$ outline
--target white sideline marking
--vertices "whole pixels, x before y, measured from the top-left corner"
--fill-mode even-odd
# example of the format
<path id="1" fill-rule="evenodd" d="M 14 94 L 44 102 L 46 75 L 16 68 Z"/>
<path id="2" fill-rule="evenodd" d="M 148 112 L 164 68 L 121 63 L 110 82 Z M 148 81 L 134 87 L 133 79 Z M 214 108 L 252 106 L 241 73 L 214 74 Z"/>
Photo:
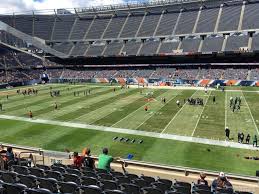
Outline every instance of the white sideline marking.
<path id="1" fill-rule="evenodd" d="M 242 90 L 242 94 L 244 98 L 244 100 L 247 106 L 250 113 L 250 115 L 252 119 L 257 132 L 258 135 L 259 133 L 259 131 L 253 116 L 251 112 L 251 110 L 249 106 L 243 93 L 243 92 Z"/>
<path id="2" fill-rule="evenodd" d="M 181 108 L 174 116 L 170 121 L 165 127 L 161 133 L 162 135 L 164 132 L 172 122 L 182 110 L 185 106 L 187 103 L 187 99 L 185 103 Z M 191 95 L 192 96 L 188 98 L 191 98 L 195 95 L 198 90 L 197 90 Z"/>
<path id="3" fill-rule="evenodd" d="M 164 104 L 163 105 L 163 106 L 159 108 L 156 112 L 157 112 L 162 109 L 162 108 L 176 97 L 181 93 L 182 93 L 182 90 L 175 95 L 168 101 Z M 137 129 L 144 124 L 147 120 L 153 116 L 154 115 L 151 115 L 145 119 L 144 120 L 141 124 L 140 124 L 135 128 Z"/>
<path id="4" fill-rule="evenodd" d="M 208 101 L 211 94 L 211 90 L 205 104 L 204 105 L 201 113 L 197 121 L 194 129 L 191 136 L 193 137 L 193 136 L 195 132 L 201 117 L 204 111 L 206 105 Z"/>
<path id="5" fill-rule="evenodd" d="M 255 150 L 259 150 L 259 148 L 254 147 L 251 145 L 235 143 L 236 142 L 231 142 L 201 138 L 196 137 L 184 136 L 169 134 L 164 134 L 153 132 L 148 132 L 135 130 L 119 128 L 115 128 L 102 126 L 91 125 L 78 123 L 65 122 L 49 120 L 39 119 L 33 119 L 22 117 L 13 116 L 7 115 L 0 115 L 0 118 L 3 119 L 20 121 L 24 121 L 33 123 L 44 124 L 60 126 L 68 127 L 85 129 L 92 130 L 102 131 L 106 132 L 121 133 L 133 135 L 137 135 L 156 138 L 173 140 L 180 141 L 196 143 L 204 144 L 209 145 L 213 145 L 225 147 L 229 147 L 243 149 Z"/>

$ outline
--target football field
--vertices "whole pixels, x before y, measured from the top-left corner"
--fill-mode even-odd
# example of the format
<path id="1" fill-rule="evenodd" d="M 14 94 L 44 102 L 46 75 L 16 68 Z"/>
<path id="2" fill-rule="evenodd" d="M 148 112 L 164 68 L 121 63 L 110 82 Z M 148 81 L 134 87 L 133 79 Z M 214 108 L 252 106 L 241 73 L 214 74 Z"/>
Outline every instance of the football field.
<path id="1" fill-rule="evenodd" d="M 246 136 L 249 132 L 251 136 L 258 134 L 259 118 L 259 94 L 256 88 L 228 88 L 226 92 L 212 90 L 205 94 L 204 90 L 190 89 L 166 89 L 136 88 L 122 89 L 118 86 L 92 85 L 78 85 L 56 84 L 33 86 L 39 90 L 38 95 L 17 95 L 15 90 L 1 90 L 0 97 L 3 109 L 0 115 L 13 116 L 19 119 L 0 119 L 1 142 L 38 147 L 45 149 L 63 151 L 67 149 L 80 151 L 83 147 L 91 147 L 94 154 L 98 154 L 103 146 L 108 147 L 113 155 L 124 157 L 129 153 L 133 153 L 134 159 L 164 164 L 185 166 L 253 175 L 259 163 L 256 161 L 243 159 L 246 156 L 258 156 L 257 151 L 202 144 L 150 137 L 143 132 L 150 132 L 163 135 L 170 134 L 186 137 L 195 137 L 216 140 L 225 140 L 225 126 L 229 127 L 232 141 L 237 141 L 237 132 L 243 132 Z M 229 103 L 230 97 L 242 97 L 241 109 L 233 113 Z M 187 104 L 187 98 L 203 98 L 204 106 Z M 35 120 L 42 119 L 45 123 L 30 122 L 26 121 L 29 111 L 32 111 Z M 50 97 L 51 86 L 52 91 L 59 90 L 61 95 L 57 97 Z M 114 136 L 128 138 L 129 142 L 112 140 Z M 76 128 L 77 124 L 86 124 L 90 129 Z M 91 130 L 91 126 L 100 126 L 104 131 Z M 125 134 L 121 132 L 128 129 L 137 133 Z M 72 127 L 62 125 L 58 123 L 71 123 Z M 113 129 L 112 133 L 105 131 L 106 127 Z M 176 100 L 181 101 L 181 106 L 177 106 Z M 53 108 L 56 102 L 59 109 Z M 166 99 L 165 103 L 161 101 L 162 97 Z M 59 121 L 56 125 L 50 121 Z M 212 100 L 215 95 L 216 103 Z M 137 142 L 143 140 L 142 145 Z M 137 141 L 131 144 L 132 139 Z M 147 106 L 149 111 L 144 111 Z M 84 94 L 90 91 L 90 94 Z"/>

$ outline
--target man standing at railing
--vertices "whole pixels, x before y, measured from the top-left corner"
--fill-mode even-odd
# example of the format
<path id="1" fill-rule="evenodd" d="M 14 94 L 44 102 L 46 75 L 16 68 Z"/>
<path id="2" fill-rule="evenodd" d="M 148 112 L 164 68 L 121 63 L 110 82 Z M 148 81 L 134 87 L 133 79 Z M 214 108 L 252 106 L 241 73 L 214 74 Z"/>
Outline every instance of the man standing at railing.
<path id="1" fill-rule="evenodd" d="M 103 153 L 99 155 L 98 162 L 98 169 L 101 169 L 109 171 L 107 172 L 111 171 L 111 167 L 110 166 L 111 162 L 113 162 L 113 157 L 109 155 L 108 154 L 108 148 L 104 148 L 103 151 Z"/>

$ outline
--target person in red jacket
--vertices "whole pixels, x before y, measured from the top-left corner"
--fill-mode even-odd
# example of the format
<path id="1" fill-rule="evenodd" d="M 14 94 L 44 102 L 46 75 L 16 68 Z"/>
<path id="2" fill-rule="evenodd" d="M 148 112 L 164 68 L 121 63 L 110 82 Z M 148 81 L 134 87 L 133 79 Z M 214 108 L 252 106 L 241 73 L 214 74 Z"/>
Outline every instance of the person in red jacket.
<path id="1" fill-rule="evenodd" d="M 82 167 L 83 162 L 84 158 L 85 157 L 79 156 L 78 152 L 74 152 L 73 157 L 74 166 L 78 167 L 78 168 Z"/>

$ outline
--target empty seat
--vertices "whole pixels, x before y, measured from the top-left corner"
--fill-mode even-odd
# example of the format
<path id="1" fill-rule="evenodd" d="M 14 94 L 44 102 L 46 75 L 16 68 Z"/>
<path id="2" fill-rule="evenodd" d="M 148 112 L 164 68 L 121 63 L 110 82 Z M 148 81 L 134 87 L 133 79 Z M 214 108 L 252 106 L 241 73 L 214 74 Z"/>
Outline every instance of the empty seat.
<path id="1" fill-rule="evenodd" d="M 58 187 L 57 180 L 52 178 L 42 178 L 38 179 L 39 183 L 39 187 L 42 188 L 44 188 L 50 190 L 52 192 L 58 192 Z"/>
<path id="2" fill-rule="evenodd" d="M 61 167 L 65 169 L 69 168 L 67 167 L 69 166 L 59 163 L 55 163 L 51 166 L 54 167 Z"/>
<path id="3" fill-rule="evenodd" d="M 138 175 L 134 174 L 126 174 L 127 177 L 131 180 L 138 179 L 140 177 Z"/>
<path id="4" fill-rule="evenodd" d="M 28 194 L 52 194 L 52 192 L 47 189 L 43 189 L 42 188 L 38 189 L 27 189 L 26 192 Z"/>
<path id="5" fill-rule="evenodd" d="M 85 186 L 81 187 L 82 193 L 87 194 L 102 194 L 102 189 L 100 187 L 92 185 L 88 185 L 90 186 Z"/>
<path id="6" fill-rule="evenodd" d="M 108 180 L 112 180 L 113 178 L 114 177 L 110 174 L 106 173 L 101 173 L 97 174 L 98 178 L 101 179 Z"/>
<path id="7" fill-rule="evenodd" d="M 53 166 L 51 167 L 52 171 L 57 171 L 61 173 L 65 173 L 66 171 L 64 167 L 58 166 Z"/>
<path id="8" fill-rule="evenodd" d="M 195 190 L 197 191 L 192 191 L 193 194 L 209 194 L 213 193 L 209 190 Z"/>
<path id="9" fill-rule="evenodd" d="M 59 188 L 61 193 L 70 193 L 75 194 L 79 193 L 79 188 L 77 184 L 73 182 L 59 182 L 58 184 L 60 188 Z"/>
<path id="10" fill-rule="evenodd" d="M 171 187 L 172 185 L 172 181 L 167 179 L 160 179 L 160 177 L 157 181 L 165 184 Z"/>
<path id="11" fill-rule="evenodd" d="M 146 176 L 142 175 L 141 178 L 146 181 L 150 184 L 153 182 L 155 182 L 155 178 L 148 176 Z"/>
<path id="12" fill-rule="evenodd" d="M 37 167 L 44 170 L 50 170 L 50 167 L 45 165 L 36 164 L 36 168 Z"/>
<path id="13" fill-rule="evenodd" d="M 83 175 L 89 177 L 97 177 L 96 173 L 92 171 L 83 171 Z"/>
<path id="14" fill-rule="evenodd" d="M 79 176 L 81 176 L 81 172 L 77 169 L 72 169 L 68 168 L 67 170 L 66 168 L 66 172 L 71 174 L 75 174 Z"/>
<path id="15" fill-rule="evenodd" d="M 105 194 L 125 194 L 123 191 L 119 190 L 108 190 L 103 193 Z"/>
<path id="16" fill-rule="evenodd" d="M 37 177 L 44 177 L 44 170 L 40 168 L 34 167 L 33 167 L 29 168 L 29 170 L 31 175 L 35 175 Z"/>
<path id="17" fill-rule="evenodd" d="M 25 191 L 27 188 L 25 185 L 17 183 L 13 184 L 8 183 L 4 184 L 3 183 L 4 193 L 7 194 L 19 194 Z"/>
<path id="18" fill-rule="evenodd" d="M 142 188 L 143 194 L 164 194 L 164 192 L 163 192 L 159 189 L 151 187 L 144 187 L 146 188 Z"/>
<path id="19" fill-rule="evenodd" d="M 2 173 L 2 177 L 1 175 L 2 180 L 6 183 L 15 183 L 16 181 L 17 175 L 19 175 L 15 172 L 6 172 Z"/>
<path id="20" fill-rule="evenodd" d="M 134 184 L 133 184 L 124 183 L 120 185 L 120 190 L 121 190 L 126 193 L 129 194 L 139 194 L 141 193 L 140 188 L 140 187 Z"/>
<path id="21" fill-rule="evenodd" d="M 62 179 L 62 176 L 60 172 L 56 171 L 52 171 L 48 170 L 49 171 L 45 171 L 46 174 L 48 178 L 53 178 L 59 181 L 63 180 Z"/>
<path id="22" fill-rule="evenodd" d="M 182 186 L 178 186 L 174 185 L 173 187 L 175 191 L 179 192 L 180 193 L 189 194 L 191 192 L 190 188 Z"/>
<path id="23" fill-rule="evenodd" d="M 151 184 L 153 185 L 151 186 L 155 186 L 154 187 L 159 189 L 163 191 L 164 192 L 168 190 L 170 190 L 171 186 L 169 185 L 164 184 L 164 183 L 159 182 L 155 182 Z"/>
<path id="24" fill-rule="evenodd" d="M 37 177 L 33 175 L 18 175 L 19 183 L 26 185 L 28 188 L 36 188 L 37 186 Z"/>
<path id="25" fill-rule="evenodd" d="M 82 171 L 91 171 L 89 172 L 93 171 L 92 172 L 95 170 L 87 166 L 84 167 L 81 167 Z M 76 169 L 77 169 L 77 168 L 76 167 Z"/>
<path id="26" fill-rule="evenodd" d="M 19 173 L 20 174 L 24 174 L 25 175 L 29 174 L 28 168 L 24 166 L 14 165 L 13 164 L 12 169 L 13 171 Z"/>
<path id="27" fill-rule="evenodd" d="M 120 177 L 116 177 L 115 180 L 117 181 L 118 185 L 122 184 L 123 183 L 130 183 L 131 182 L 129 178 L 124 176 L 118 176 Z"/>
<path id="28" fill-rule="evenodd" d="M 63 174 L 63 181 L 66 182 L 73 182 L 77 184 L 80 184 L 80 179 L 78 175 L 72 174 Z"/>
<path id="29" fill-rule="evenodd" d="M 92 185 L 97 185 L 98 181 L 96 178 L 92 177 L 81 177 L 81 184 L 85 186 Z"/>
<path id="30" fill-rule="evenodd" d="M 125 175 L 121 172 L 115 171 L 111 171 L 110 174 L 111 174 L 115 177 L 119 176 L 123 176 Z"/>
<path id="31" fill-rule="evenodd" d="M 136 179 L 131 182 L 138 186 L 142 188 L 143 187 L 147 187 L 151 184 L 149 182 L 143 179 L 139 179 L 141 178 L 137 179 Z"/>
<path id="32" fill-rule="evenodd" d="M 100 183 L 100 187 L 104 190 L 114 190 L 118 189 L 118 186 L 116 182 L 111 180 L 101 180 Z"/>
<path id="33" fill-rule="evenodd" d="M 107 173 L 107 170 L 103 169 L 96 169 L 97 174 L 102 173 Z"/>

